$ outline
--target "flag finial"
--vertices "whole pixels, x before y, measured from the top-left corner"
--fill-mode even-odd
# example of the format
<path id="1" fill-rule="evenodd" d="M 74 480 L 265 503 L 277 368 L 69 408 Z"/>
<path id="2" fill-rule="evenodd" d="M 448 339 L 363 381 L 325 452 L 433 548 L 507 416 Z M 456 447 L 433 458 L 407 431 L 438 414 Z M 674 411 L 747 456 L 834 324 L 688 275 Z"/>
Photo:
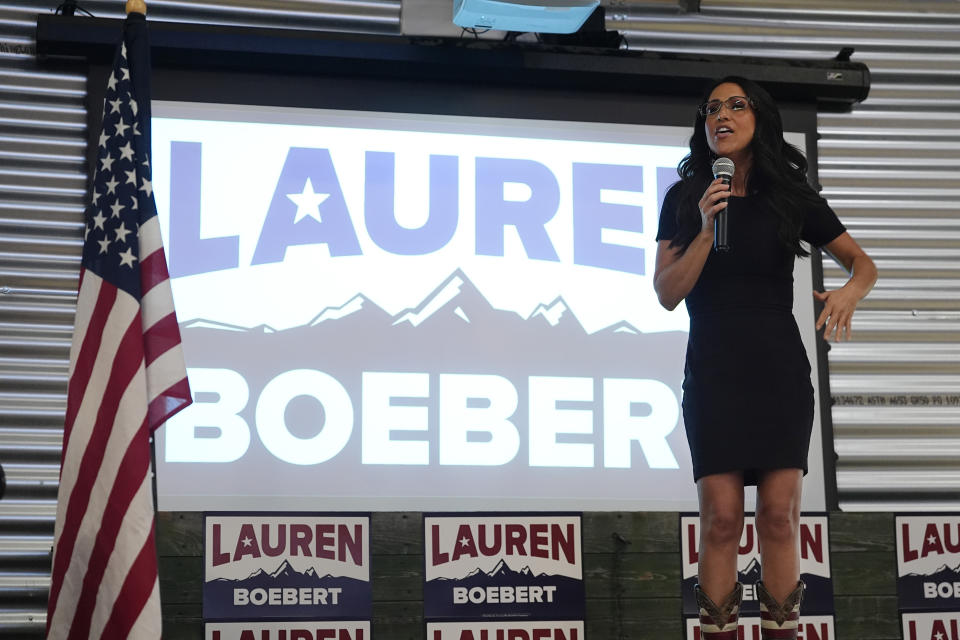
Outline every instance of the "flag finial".
<path id="1" fill-rule="evenodd" d="M 126 14 L 134 13 L 138 13 L 146 15 L 146 3 L 142 0 L 126 0 L 125 8 Z"/>

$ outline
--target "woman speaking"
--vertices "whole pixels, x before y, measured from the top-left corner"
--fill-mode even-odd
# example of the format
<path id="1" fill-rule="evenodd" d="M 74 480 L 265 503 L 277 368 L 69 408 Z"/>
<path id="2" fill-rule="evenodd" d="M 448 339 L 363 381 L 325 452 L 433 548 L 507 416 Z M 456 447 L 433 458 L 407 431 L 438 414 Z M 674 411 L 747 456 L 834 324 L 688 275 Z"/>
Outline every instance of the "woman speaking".
<path id="1" fill-rule="evenodd" d="M 842 289 L 812 294 L 825 305 L 815 324 L 827 339 L 849 338 L 854 309 L 875 283 L 876 268 L 824 200 L 807 184 L 807 162 L 799 150 L 784 141 L 781 116 L 770 95 L 753 81 L 730 76 L 713 84 L 699 108 L 688 154 L 677 169 L 681 180 L 666 193 L 661 211 L 654 285 L 662 306 L 672 310 L 685 299 L 690 321 L 683 388 L 683 414 L 698 490 L 701 524 L 697 595 L 703 640 L 736 640 L 742 587 L 737 580 L 737 551 L 743 525 L 745 485 L 757 485 L 756 524 L 760 548 L 762 580 L 756 585 L 764 639 L 796 638 L 804 585 L 799 579 L 798 535 L 802 485 L 814 415 L 810 367 L 793 314 L 793 266 L 795 257 L 809 255 L 801 241 L 829 252 L 851 275 Z M 714 164 L 718 173 L 732 173 L 732 179 L 715 178 Z"/>

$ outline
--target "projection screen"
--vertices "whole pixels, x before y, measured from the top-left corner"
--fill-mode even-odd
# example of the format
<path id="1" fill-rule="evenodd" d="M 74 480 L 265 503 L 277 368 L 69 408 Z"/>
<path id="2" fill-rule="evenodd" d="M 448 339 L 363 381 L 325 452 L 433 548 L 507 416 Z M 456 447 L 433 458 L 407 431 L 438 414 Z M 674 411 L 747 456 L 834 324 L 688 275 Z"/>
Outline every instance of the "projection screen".
<path id="1" fill-rule="evenodd" d="M 158 501 L 161 510 L 285 509 L 414 510 L 696 510 L 696 497 L 680 408 L 687 316 L 683 306 L 669 313 L 658 304 L 652 285 L 659 206 L 687 149 L 690 128 L 661 125 L 154 101 L 152 168 L 157 202 L 194 402 L 157 433 Z M 810 260 L 796 261 L 795 309 L 818 390 Z M 802 508 L 825 509 L 819 399 Z M 787 138 L 804 150 L 804 131 Z"/>

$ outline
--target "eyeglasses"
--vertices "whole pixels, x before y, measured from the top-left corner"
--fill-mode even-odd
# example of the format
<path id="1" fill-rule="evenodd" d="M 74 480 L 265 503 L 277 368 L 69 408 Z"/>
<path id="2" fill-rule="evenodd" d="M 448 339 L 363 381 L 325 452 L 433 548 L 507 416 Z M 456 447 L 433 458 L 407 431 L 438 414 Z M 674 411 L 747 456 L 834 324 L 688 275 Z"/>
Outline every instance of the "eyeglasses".
<path id="1" fill-rule="evenodd" d="M 753 100 L 747 97 L 741 96 L 732 96 L 724 100 L 711 100 L 702 104 L 698 108 L 698 112 L 703 116 L 707 117 L 717 115 L 723 106 L 726 106 L 728 110 L 734 113 L 744 111 L 748 106 L 756 108 Z"/>

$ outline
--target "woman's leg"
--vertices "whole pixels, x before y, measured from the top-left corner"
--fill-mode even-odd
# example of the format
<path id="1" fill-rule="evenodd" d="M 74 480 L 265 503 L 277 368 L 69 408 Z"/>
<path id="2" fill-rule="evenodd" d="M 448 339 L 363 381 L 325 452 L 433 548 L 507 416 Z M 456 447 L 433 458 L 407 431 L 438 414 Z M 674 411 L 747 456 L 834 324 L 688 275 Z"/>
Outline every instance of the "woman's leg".
<path id="1" fill-rule="evenodd" d="M 700 535 L 698 577 L 700 587 L 714 602 L 721 602 L 734 588 L 737 581 L 737 552 L 743 528 L 744 500 L 743 476 L 739 471 L 705 476 L 698 481 L 700 516 Z"/>
<path id="2" fill-rule="evenodd" d="M 757 597 L 761 606 L 761 633 L 764 640 L 793 640 L 797 638 L 799 622 L 800 605 L 803 599 L 804 585 L 799 579 L 799 547 L 798 543 L 802 477 L 802 471 L 798 469 L 783 469 L 766 472 L 759 477 L 756 521 L 761 559 L 762 581 L 756 585 Z"/>
<path id="3" fill-rule="evenodd" d="M 780 602 L 796 588 L 799 578 L 799 547 L 798 542 L 802 479 L 802 471 L 798 469 L 778 469 L 764 472 L 760 475 L 757 488 L 756 527 L 760 546 L 762 581 L 770 594 Z"/>
<path id="4" fill-rule="evenodd" d="M 699 583 L 696 588 L 701 636 L 704 640 L 737 640 L 739 612 L 742 599 L 742 586 L 737 580 L 737 552 L 743 525 L 743 479 L 741 473 L 726 473 L 702 477 L 698 483 L 700 512 Z"/>

